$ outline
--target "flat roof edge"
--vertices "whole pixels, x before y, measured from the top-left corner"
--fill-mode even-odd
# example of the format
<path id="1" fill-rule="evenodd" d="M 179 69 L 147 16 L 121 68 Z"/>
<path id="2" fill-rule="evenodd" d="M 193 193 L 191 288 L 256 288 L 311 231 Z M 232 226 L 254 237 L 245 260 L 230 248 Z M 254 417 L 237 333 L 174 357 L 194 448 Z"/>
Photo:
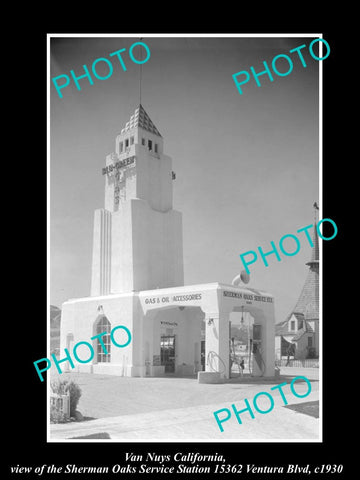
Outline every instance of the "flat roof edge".
<path id="1" fill-rule="evenodd" d="M 217 282 L 196 284 L 183 286 L 169 287 L 154 289 L 107 294 L 107 295 L 92 296 L 68 299 L 68 300 L 62 303 L 62 305 L 69 304 L 81 301 L 100 301 L 105 299 L 126 297 L 129 296 L 145 296 L 173 292 L 173 293 L 180 292 L 207 290 L 217 289 L 218 290 L 223 290 L 232 289 L 236 291 L 247 291 L 259 293 L 272 297 L 274 296 L 267 292 L 251 287 L 246 284 L 242 285 L 235 285 Z"/>

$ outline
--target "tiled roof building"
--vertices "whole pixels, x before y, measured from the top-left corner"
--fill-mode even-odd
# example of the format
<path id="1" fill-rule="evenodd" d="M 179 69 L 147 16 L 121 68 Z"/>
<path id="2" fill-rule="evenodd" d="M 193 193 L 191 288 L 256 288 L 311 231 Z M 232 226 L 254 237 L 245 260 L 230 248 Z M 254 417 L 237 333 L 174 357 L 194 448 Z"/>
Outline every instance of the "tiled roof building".
<path id="1" fill-rule="evenodd" d="M 294 313 L 303 314 L 306 320 L 319 320 L 319 250 L 318 237 L 316 233 L 316 225 L 314 225 L 313 243 L 314 243 L 311 260 L 305 265 L 309 265 L 309 270 L 302 290 L 296 305 L 293 310 Z"/>
<path id="2" fill-rule="evenodd" d="M 297 302 L 292 311 L 285 320 L 275 325 L 276 345 L 276 354 L 278 358 L 287 354 L 284 350 L 287 345 L 295 344 L 296 350 L 295 357 L 302 358 L 318 355 L 319 341 L 319 245 L 316 227 L 317 222 L 315 221 L 312 240 L 314 244 L 312 252 L 311 260 L 305 264 L 309 266 L 309 271 Z"/>

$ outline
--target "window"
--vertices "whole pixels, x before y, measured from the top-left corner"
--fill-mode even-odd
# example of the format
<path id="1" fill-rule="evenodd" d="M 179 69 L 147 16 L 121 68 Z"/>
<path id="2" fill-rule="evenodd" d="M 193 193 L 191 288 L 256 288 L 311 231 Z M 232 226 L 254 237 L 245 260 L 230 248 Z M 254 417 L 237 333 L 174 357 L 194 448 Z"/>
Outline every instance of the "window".
<path id="1" fill-rule="evenodd" d="M 110 362 L 110 356 L 111 342 L 110 335 L 111 329 L 111 325 L 108 319 L 104 316 L 102 316 L 97 324 L 96 329 L 96 335 L 100 334 L 107 331 L 107 335 L 103 335 L 98 339 L 96 341 L 97 344 L 96 347 L 97 363 L 103 363 Z M 101 343 L 100 344 L 100 339 L 105 347 L 104 349 Z M 105 349 L 109 353 L 105 353 Z"/>
<path id="2" fill-rule="evenodd" d="M 308 337 L 308 347 L 312 347 L 313 346 L 312 337 Z"/>
<path id="3" fill-rule="evenodd" d="M 125 147 L 126 149 L 129 145 L 129 139 L 126 139 L 125 142 Z"/>
<path id="4" fill-rule="evenodd" d="M 302 329 L 303 327 L 303 322 L 304 321 L 300 320 L 298 322 L 298 329 Z"/>
<path id="5" fill-rule="evenodd" d="M 151 152 L 152 148 L 152 141 L 150 140 L 148 140 L 148 148 Z"/>
<path id="6" fill-rule="evenodd" d="M 290 323 L 290 330 L 294 331 L 295 329 L 295 320 L 292 320 Z"/>
<path id="7" fill-rule="evenodd" d="M 158 153 L 158 144 L 155 143 L 154 145 L 154 149 L 155 153 Z"/>
<path id="8" fill-rule="evenodd" d="M 145 146 L 145 138 L 142 138 L 142 145 Z"/>
<path id="9" fill-rule="evenodd" d="M 130 145 L 133 145 L 134 143 L 134 136 L 131 136 L 130 139 Z"/>
<path id="10" fill-rule="evenodd" d="M 121 154 L 123 151 L 123 142 L 120 142 L 119 145 L 119 150 Z"/>

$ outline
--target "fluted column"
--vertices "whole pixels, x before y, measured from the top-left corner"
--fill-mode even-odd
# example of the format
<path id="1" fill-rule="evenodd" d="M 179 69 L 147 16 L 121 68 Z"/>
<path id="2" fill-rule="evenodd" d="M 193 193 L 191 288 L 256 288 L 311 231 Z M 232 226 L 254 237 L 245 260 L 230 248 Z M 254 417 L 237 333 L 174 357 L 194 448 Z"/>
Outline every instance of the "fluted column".
<path id="1" fill-rule="evenodd" d="M 94 215 L 94 225 L 93 248 L 92 271 L 91 296 L 110 294 L 111 284 L 111 212 L 104 209 L 96 209 Z"/>

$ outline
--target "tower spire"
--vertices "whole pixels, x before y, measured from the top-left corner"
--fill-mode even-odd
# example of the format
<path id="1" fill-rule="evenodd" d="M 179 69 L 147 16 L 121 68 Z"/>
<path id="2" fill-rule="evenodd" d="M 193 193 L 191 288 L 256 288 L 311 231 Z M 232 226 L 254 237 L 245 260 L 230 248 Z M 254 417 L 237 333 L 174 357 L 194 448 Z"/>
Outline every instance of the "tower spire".
<path id="1" fill-rule="evenodd" d="M 312 252 L 311 259 L 310 261 L 305 264 L 311 267 L 309 268 L 318 268 L 319 258 L 319 245 L 317 231 L 317 212 L 319 208 L 316 201 L 313 205 L 314 209 L 314 219 L 313 238 L 313 242 L 314 246 Z"/>
<path id="2" fill-rule="evenodd" d="M 314 218 L 316 224 L 317 222 L 317 212 L 319 209 L 318 204 L 317 206 L 317 202 L 314 202 L 313 206 L 314 208 Z"/>
<path id="3" fill-rule="evenodd" d="M 313 204 L 314 210 L 314 221 L 313 236 L 312 240 L 314 245 L 312 251 L 311 260 L 305 264 L 310 267 L 302 290 L 296 305 L 292 313 L 299 313 L 304 315 L 305 320 L 315 319 L 319 319 L 319 244 L 317 232 L 317 212 L 319 208 L 316 202 Z"/>

